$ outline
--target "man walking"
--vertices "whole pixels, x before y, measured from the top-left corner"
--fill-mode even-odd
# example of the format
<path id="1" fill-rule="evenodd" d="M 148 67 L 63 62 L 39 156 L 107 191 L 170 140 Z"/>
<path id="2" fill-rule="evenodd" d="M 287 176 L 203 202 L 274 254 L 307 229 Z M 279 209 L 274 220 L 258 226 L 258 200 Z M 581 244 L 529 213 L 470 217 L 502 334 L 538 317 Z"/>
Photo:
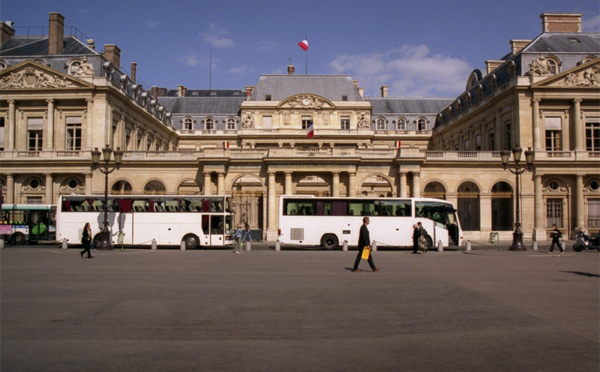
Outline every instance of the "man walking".
<path id="1" fill-rule="evenodd" d="M 352 272 L 359 272 L 360 270 L 358 269 L 364 248 L 367 246 L 370 246 L 370 236 L 369 231 L 367 227 L 370 221 L 369 217 L 363 217 L 363 224 L 360 229 L 359 235 L 358 246 L 359 251 L 357 256 L 353 267 Z M 372 254 L 369 254 L 368 261 L 369 265 L 373 271 L 378 271 L 381 269 L 375 266 L 372 258 Z"/>

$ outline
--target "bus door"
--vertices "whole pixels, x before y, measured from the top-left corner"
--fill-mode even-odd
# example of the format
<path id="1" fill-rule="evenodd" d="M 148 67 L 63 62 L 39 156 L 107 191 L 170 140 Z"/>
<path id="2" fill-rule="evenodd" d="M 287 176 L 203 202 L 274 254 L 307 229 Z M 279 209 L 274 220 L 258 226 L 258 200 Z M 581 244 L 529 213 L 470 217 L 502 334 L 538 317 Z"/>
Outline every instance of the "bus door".
<path id="1" fill-rule="evenodd" d="M 50 211 L 32 211 L 29 220 L 29 238 L 28 236 L 30 242 L 36 242 L 45 240 L 49 240 L 49 236 L 50 228 L 51 224 Z"/>
<path id="2" fill-rule="evenodd" d="M 223 246 L 224 242 L 225 230 L 225 221 L 223 215 L 212 215 L 210 219 L 210 226 L 211 230 L 210 239 L 210 246 Z"/>

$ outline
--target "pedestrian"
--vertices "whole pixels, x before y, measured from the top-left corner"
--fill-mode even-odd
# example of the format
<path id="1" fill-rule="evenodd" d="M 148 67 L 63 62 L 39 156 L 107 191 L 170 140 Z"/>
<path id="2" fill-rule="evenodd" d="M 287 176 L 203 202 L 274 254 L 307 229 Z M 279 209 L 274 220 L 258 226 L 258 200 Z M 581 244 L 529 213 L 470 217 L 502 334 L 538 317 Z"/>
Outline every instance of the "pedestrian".
<path id="1" fill-rule="evenodd" d="M 84 226 L 82 234 L 81 242 L 83 246 L 84 250 L 80 252 L 82 259 L 86 251 L 88 255 L 87 258 L 93 258 L 91 255 L 91 237 L 92 235 L 90 223 L 86 223 Z"/>
<path id="2" fill-rule="evenodd" d="M 242 254 L 242 245 L 243 245 L 242 241 L 243 231 L 241 227 L 241 224 L 238 223 L 236 226 L 236 230 L 233 236 L 232 237 L 234 240 L 234 253 L 238 254 Z"/>
<path id="3" fill-rule="evenodd" d="M 420 229 L 419 229 L 417 224 L 413 224 L 413 233 L 412 237 L 413 241 L 413 254 L 417 254 L 418 252 L 418 246 L 420 234 Z"/>
<path id="4" fill-rule="evenodd" d="M 358 268 L 362 257 L 363 251 L 365 247 L 370 246 L 370 236 L 369 231 L 367 226 L 370 222 L 369 217 L 363 217 L 363 224 L 360 229 L 359 235 L 358 246 L 358 253 L 353 267 L 352 272 L 361 272 Z M 378 271 L 381 269 L 375 266 L 372 258 L 372 254 L 369 254 L 368 261 L 367 259 L 369 265 L 373 271 Z"/>
<path id="5" fill-rule="evenodd" d="M 550 248 L 549 253 L 553 255 L 554 246 L 557 245 L 562 254 L 565 252 L 562 246 L 560 241 L 562 237 L 562 232 L 558 229 L 556 224 L 553 224 L 552 239 L 551 247 Z"/>
<path id="6" fill-rule="evenodd" d="M 247 241 L 252 242 L 252 237 L 249 225 L 250 224 L 246 223 L 244 233 L 243 231 L 242 244 Z"/>
<path id="7" fill-rule="evenodd" d="M 420 254 L 422 253 L 426 253 L 428 248 L 427 243 L 425 236 L 427 236 L 427 232 L 423 227 L 421 222 L 417 222 L 417 242 L 418 248 L 421 248 L 416 253 Z M 414 240 L 414 235 L 413 238 Z"/>

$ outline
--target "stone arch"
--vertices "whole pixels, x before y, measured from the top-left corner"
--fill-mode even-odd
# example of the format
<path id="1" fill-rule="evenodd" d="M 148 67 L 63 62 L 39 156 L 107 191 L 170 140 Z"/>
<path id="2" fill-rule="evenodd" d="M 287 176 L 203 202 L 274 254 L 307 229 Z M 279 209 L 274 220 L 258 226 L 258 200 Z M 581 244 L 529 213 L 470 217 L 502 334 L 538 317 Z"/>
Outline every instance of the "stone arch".
<path id="1" fill-rule="evenodd" d="M 510 183 L 506 181 L 500 180 L 493 185 L 491 189 L 492 205 L 491 215 L 492 226 L 492 230 L 497 231 L 509 231 L 513 229 L 514 223 L 514 189 Z"/>
<path id="2" fill-rule="evenodd" d="M 252 173 L 238 174 L 231 180 L 231 184 L 228 186 L 231 191 L 233 208 L 234 208 L 234 225 L 248 223 L 252 231 L 259 231 L 262 237 L 264 229 L 266 225 L 266 198 L 267 188 L 263 180 L 259 175 Z"/>
<path id="3" fill-rule="evenodd" d="M 166 188 L 164 184 L 161 180 L 156 179 L 152 179 L 147 182 L 144 187 L 144 195 L 161 195 L 166 193 Z"/>
<path id="4" fill-rule="evenodd" d="M 318 173 L 310 172 L 312 173 L 302 173 L 294 174 L 295 182 L 295 194 L 304 195 L 327 196 L 331 196 L 331 188 L 330 183 L 326 177 Z"/>
<path id="5" fill-rule="evenodd" d="M 38 204 L 42 204 L 45 199 L 45 189 L 46 191 L 45 178 L 41 175 L 33 174 L 25 177 L 24 181 L 21 185 L 21 200 L 19 203 L 16 199 L 14 203 Z"/>
<path id="6" fill-rule="evenodd" d="M 481 187 L 474 180 L 463 180 L 457 188 L 458 202 L 457 208 L 462 227 L 464 231 L 480 231 L 480 197 Z"/>
<path id="7" fill-rule="evenodd" d="M 182 180 L 178 185 L 177 188 L 177 194 L 180 195 L 199 195 L 200 193 L 200 187 L 196 181 L 193 179 L 190 178 Z"/>
<path id="8" fill-rule="evenodd" d="M 444 183 L 440 180 L 432 180 L 426 184 L 424 188 L 422 193 L 422 197 L 429 198 L 446 199 L 446 192 L 447 188 Z"/>
<path id="9" fill-rule="evenodd" d="M 81 194 L 85 194 L 85 179 L 80 175 L 71 174 L 63 176 L 60 182 L 59 191 L 59 195 Z"/>
<path id="10" fill-rule="evenodd" d="M 365 196 L 369 196 L 390 197 L 394 196 L 395 191 L 394 188 L 394 182 L 389 176 L 379 173 L 371 173 L 363 177 L 359 184 L 358 189 L 358 195 Z"/>
<path id="11" fill-rule="evenodd" d="M 133 189 L 130 181 L 125 179 L 119 179 L 115 181 L 114 181 L 111 187 L 111 194 L 116 195 L 128 195 L 132 194 Z"/>

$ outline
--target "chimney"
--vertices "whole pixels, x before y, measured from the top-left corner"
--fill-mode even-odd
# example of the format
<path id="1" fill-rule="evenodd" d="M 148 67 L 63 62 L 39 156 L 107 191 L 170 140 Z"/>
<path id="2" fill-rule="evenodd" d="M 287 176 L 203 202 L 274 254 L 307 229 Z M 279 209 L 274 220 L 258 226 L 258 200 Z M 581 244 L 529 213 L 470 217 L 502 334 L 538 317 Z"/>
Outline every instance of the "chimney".
<path id="1" fill-rule="evenodd" d="M 496 60 L 487 60 L 485 61 L 486 65 L 486 74 L 490 74 L 490 73 L 501 65 L 501 64 L 505 62 L 506 61 Z"/>
<path id="2" fill-rule="evenodd" d="M 151 92 L 153 98 L 155 101 L 158 97 L 158 86 L 153 86 Z"/>
<path id="3" fill-rule="evenodd" d="M 137 63 L 134 61 L 132 61 L 131 64 L 131 68 L 130 77 L 134 84 L 135 82 L 136 84 L 137 67 Z"/>
<path id="4" fill-rule="evenodd" d="M 518 39 L 514 39 L 510 41 L 511 47 L 511 52 L 513 56 L 515 55 L 519 52 L 533 40 Z"/>
<path id="5" fill-rule="evenodd" d="M 113 44 L 105 44 L 104 47 L 104 52 L 103 56 L 109 61 L 113 63 L 113 64 L 118 70 L 120 67 L 120 54 L 121 50 L 120 49 L 117 45 Z"/>
<path id="6" fill-rule="evenodd" d="M 582 13 L 575 13 L 571 14 L 565 13 L 543 13 L 539 16 L 542 20 L 543 32 L 556 32 L 577 33 L 582 31 L 581 26 Z"/>
<path id="7" fill-rule="evenodd" d="M 246 91 L 246 96 L 248 100 L 251 96 L 255 87 L 253 86 L 247 86 L 245 87 Z"/>
<path id="8" fill-rule="evenodd" d="M 295 67 L 292 65 L 288 65 L 287 70 L 289 75 L 293 75 L 295 72 Z"/>
<path id="9" fill-rule="evenodd" d="M 381 89 L 381 96 L 382 98 L 386 98 L 388 95 L 388 86 L 386 85 L 382 85 L 380 89 Z"/>
<path id="10" fill-rule="evenodd" d="M 86 41 L 90 49 L 95 50 L 95 40 L 90 38 L 91 39 L 86 39 Z"/>
<path id="11" fill-rule="evenodd" d="M 186 87 L 182 85 L 178 85 L 178 90 L 177 97 L 185 97 L 187 92 L 187 88 Z"/>
<path id="12" fill-rule="evenodd" d="M 10 38 L 15 35 L 14 23 L 11 21 L 8 21 L 0 23 L 0 45 Z"/>
<path id="13" fill-rule="evenodd" d="M 48 54 L 56 54 L 60 53 L 63 49 L 64 39 L 64 16 L 59 13 L 55 12 L 51 12 L 49 15 L 49 39 Z"/>

